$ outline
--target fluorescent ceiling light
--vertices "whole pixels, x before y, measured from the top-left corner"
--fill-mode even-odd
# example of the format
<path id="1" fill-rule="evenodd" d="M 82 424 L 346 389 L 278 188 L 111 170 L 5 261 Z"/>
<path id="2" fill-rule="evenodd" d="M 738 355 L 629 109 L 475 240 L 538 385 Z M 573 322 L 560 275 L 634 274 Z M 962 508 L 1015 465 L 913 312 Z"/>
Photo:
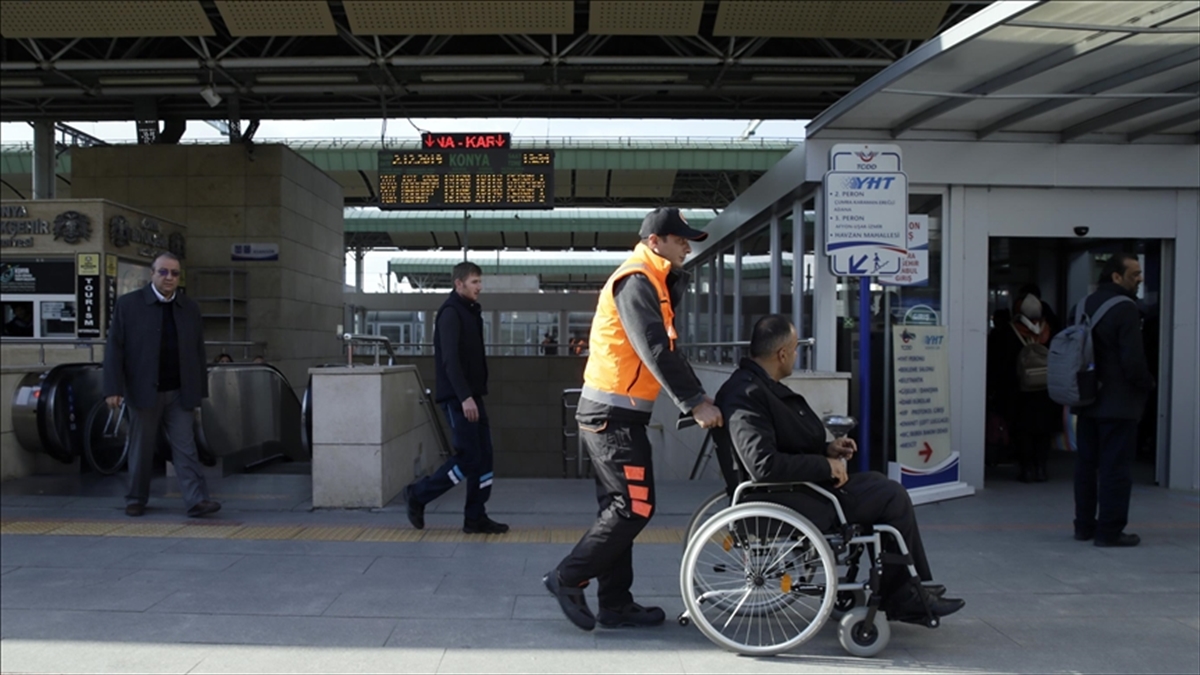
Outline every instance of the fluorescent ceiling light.
<path id="1" fill-rule="evenodd" d="M 273 74 L 259 75 L 255 78 L 257 82 L 267 84 L 288 84 L 295 83 L 304 84 L 309 83 L 313 84 L 358 83 L 358 76 L 352 73 L 312 73 L 308 74 Z"/>
<path id="2" fill-rule="evenodd" d="M 818 73 L 798 74 L 772 74 L 753 74 L 750 79 L 754 82 L 767 83 L 802 84 L 853 84 L 857 81 L 853 74 L 822 74 Z"/>
<path id="3" fill-rule="evenodd" d="M 98 81 L 101 85 L 112 86 L 166 85 L 182 85 L 195 84 L 199 81 L 193 76 L 101 76 Z"/>
<path id="4" fill-rule="evenodd" d="M 42 81 L 37 78 L 15 78 L 11 79 L 4 79 L 0 80 L 0 87 L 36 87 L 42 85 Z"/>
<path id="5" fill-rule="evenodd" d="M 583 82 L 594 83 L 656 83 L 685 82 L 688 78 L 686 73 L 631 72 L 609 72 L 605 73 L 585 73 Z"/>
<path id="6" fill-rule="evenodd" d="M 423 82 L 438 83 L 495 82 L 519 82 L 524 81 L 523 73 L 509 72 L 427 72 L 421 74 L 420 78 Z"/>

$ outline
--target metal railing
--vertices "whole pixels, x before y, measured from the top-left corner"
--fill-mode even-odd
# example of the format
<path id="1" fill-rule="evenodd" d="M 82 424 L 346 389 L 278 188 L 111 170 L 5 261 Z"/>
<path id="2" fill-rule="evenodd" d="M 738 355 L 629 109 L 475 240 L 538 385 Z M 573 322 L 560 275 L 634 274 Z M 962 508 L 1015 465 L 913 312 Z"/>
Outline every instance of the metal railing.
<path id="1" fill-rule="evenodd" d="M 0 344 L 5 345 L 35 345 L 39 347 L 39 359 L 37 363 L 31 364 L 10 364 L 14 365 L 46 365 L 46 347 L 72 347 L 76 349 L 86 348 L 88 352 L 88 361 L 96 363 L 95 352 L 95 347 L 105 345 L 108 340 L 96 338 L 89 339 L 81 338 L 62 339 L 48 338 L 22 338 L 4 337 Z M 205 347 L 242 347 L 248 349 L 252 347 L 260 347 L 265 348 L 266 342 L 244 341 L 205 341 Z"/>
<path id="2" fill-rule="evenodd" d="M 682 350 L 691 362 L 718 365 L 730 364 L 735 365 L 740 361 L 741 357 L 749 355 L 749 341 L 726 341 L 724 342 L 702 342 L 682 343 L 676 346 Z M 807 371 L 813 370 L 813 350 L 815 346 L 815 338 L 809 338 L 799 339 L 798 346 L 797 367 Z"/>
<path id="3" fill-rule="evenodd" d="M 374 346 L 374 366 L 380 365 L 379 358 L 379 346 L 382 345 L 385 349 L 388 357 L 387 366 L 395 365 L 395 353 L 389 339 L 384 336 L 363 334 L 345 333 L 342 338 L 346 348 L 347 360 L 347 366 L 354 367 L 354 348 L 355 344 Z"/>

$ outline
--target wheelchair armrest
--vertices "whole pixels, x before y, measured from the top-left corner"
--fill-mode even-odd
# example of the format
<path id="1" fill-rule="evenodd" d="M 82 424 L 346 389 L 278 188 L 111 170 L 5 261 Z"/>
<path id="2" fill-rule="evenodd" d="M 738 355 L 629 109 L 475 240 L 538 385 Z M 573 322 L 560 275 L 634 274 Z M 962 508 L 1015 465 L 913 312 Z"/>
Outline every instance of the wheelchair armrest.
<path id="1" fill-rule="evenodd" d="M 731 505 L 739 504 L 743 495 L 746 491 L 761 488 L 771 488 L 776 487 L 793 489 L 798 488 L 804 488 L 826 498 L 831 503 L 835 510 L 840 524 L 845 525 L 847 521 L 840 503 L 834 494 L 826 489 L 811 482 L 786 482 L 772 483 L 747 481 L 739 484 L 735 490 L 731 501 Z"/>

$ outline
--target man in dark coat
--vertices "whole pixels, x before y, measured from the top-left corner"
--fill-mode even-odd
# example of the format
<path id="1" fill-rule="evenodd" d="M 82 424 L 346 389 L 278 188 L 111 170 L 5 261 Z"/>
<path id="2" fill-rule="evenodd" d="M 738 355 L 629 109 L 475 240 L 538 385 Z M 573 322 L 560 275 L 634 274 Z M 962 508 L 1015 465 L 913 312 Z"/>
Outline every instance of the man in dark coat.
<path id="1" fill-rule="evenodd" d="M 1095 370 L 1100 387 L 1095 401 L 1090 405 L 1076 408 L 1078 448 L 1075 479 L 1075 539 L 1082 540 L 1094 539 L 1095 546 L 1135 546 L 1141 541 L 1137 535 L 1123 532 L 1127 523 L 1132 484 L 1131 467 L 1136 451 L 1137 429 L 1155 380 L 1147 365 L 1141 330 L 1141 319 L 1136 300 L 1136 292 L 1142 280 L 1141 266 L 1136 256 L 1120 253 L 1112 256 L 1103 267 L 1096 292 L 1084 299 L 1084 312 L 1090 315 L 1110 299 L 1124 296 L 1134 301 L 1115 304 L 1092 329 Z"/>
<path id="2" fill-rule="evenodd" d="M 189 518 L 218 512 L 220 504 L 211 500 L 196 449 L 194 430 L 195 410 L 208 392 L 202 320 L 198 304 L 178 290 L 182 264 L 174 254 L 162 253 L 152 262 L 152 282 L 140 289 L 121 296 L 113 309 L 104 360 L 104 391 L 109 407 L 116 409 L 124 402 L 130 415 L 129 492 L 126 498 L 126 515 L 133 517 L 143 516 L 148 498 L 155 448 L 160 427 L 164 428 Z"/>
<path id="3" fill-rule="evenodd" d="M 847 474 L 846 460 L 857 450 L 853 440 L 845 438 L 827 442 L 824 425 L 802 396 L 780 382 L 791 374 L 799 341 L 793 325 L 782 315 L 767 315 L 754 324 L 749 354 L 718 392 L 715 401 L 725 418 L 725 427 L 713 429 L 713 437 L 721 451 L 731 451 L 740 474 L 733 482 L 813 482 L 836 494 L 849 523 L 891 525 L 901 533 L 920 581 L 933 580 L 920 535 L 912 503 L 904 487 L 877 472 Z M 882 608 L 893 620 L 924 620 L 926 605 L 936 617 L 951 614 L 965 605 L 963 600 L 943 597 L 945 587 L 918 583 L 901 565 L 885 565 L 881 586 Z M 836 511 L 827 499 L 803 489 L 792 491 L 753 494 L 748 498 L 779 503 L 798 511 L 825 532 L 837 527 Z M 885 547 L 891 538 L 884 536 Z"/>
<path id="4" fill-rule="evenodd" d="M 455 452 L 439 469 L 406 487 L 402 493 L 410 522 L 416 529 L 424 529 L 424 506 L 463 481 L 466 485 L 466 500 L 463 531 L 467 533 L 502 534 L 509 530 L 509 525 L 491 520 L 485 513 L 493 482 L 493 450 L 489 418 L 484 403 L 488 380 L 481 307 L 478 301 L 482 288 L 482 269 L 472 262 L 461 262 L 452 269 L 453 289 L 436 315 L 434 342 L 436 378 L 436 402 L 442 405 L 452 432 L 452 442 Z"/>

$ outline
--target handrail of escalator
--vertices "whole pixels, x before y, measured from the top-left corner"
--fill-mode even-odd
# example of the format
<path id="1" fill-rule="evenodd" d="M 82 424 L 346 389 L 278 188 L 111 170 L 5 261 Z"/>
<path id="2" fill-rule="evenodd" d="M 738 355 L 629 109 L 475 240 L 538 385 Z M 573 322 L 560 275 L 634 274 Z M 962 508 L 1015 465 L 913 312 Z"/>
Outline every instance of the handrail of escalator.
<path id="1" fill-rule="evenodd" d="M 374 354 L 375 360 L 374 365 L 379 366 L 379 353 L 378 346 L 383 344 L 388 355 L 388 366 L 394 365 L 395 359 L 395 353 L 389 339 L 385 336 L 362 334 L 344 333 L 343 340 L 346 345 L 347 357 L 347 365 L 353 367 L 354 344 L 371 344 L 375 346 Z"/>
<path id="2" fill-rule="evenodd" d="M 96 363 L 94 347 L 107 344 L 107 340 L 96 338 L 77 338 L 67 339 L 45 338 L 16 338 L 6 337 L 2 340 L 4 345 L 39 345 L 39 363 L 30 365 L 46 365 L 46 345 L 71 346 L 78 348 L 86 346 L 89 352 L 88 360 Z M 266 347 L 266 342 L 246 341 L 205 341 L 205 346 L 214 347 Z"/>

